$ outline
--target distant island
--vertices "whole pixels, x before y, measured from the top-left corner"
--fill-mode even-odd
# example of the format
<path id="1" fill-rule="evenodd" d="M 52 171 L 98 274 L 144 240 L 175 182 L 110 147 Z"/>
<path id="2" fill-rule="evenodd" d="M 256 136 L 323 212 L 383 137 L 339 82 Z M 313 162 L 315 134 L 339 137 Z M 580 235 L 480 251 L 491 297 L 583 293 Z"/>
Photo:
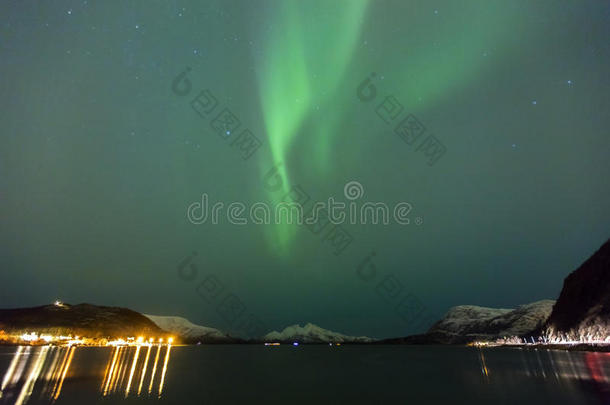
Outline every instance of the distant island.
<path id="1" fill-rule="evenodd" d="M 145 315 L 129 309 L 85 304 L 72 305 L 60 302 L 36 307 L 0 310 L 0 344 L 23 345 L 82 345 L 97 346 L 163 343 L 198 344 L 383 344 L 451 344 L 485 346 L 542 346 L 606 351 L 610 349 L 610 240 L 608 240 L 587 260 L 566 278 L 558 300 L 544 300 L 520 306 L 514 309 L 499 309 L 468 305 L 454 306 L 424 334 L 384 339 L 376 339 L 364 336 L 351 336 L 325 329 L 311 323 L 288 326 L 280 332 L 272 331 L 263 336 L 246 339 L 232 336 L 215 328 L 197 325 L 182 317 L 172 316 Z"/>

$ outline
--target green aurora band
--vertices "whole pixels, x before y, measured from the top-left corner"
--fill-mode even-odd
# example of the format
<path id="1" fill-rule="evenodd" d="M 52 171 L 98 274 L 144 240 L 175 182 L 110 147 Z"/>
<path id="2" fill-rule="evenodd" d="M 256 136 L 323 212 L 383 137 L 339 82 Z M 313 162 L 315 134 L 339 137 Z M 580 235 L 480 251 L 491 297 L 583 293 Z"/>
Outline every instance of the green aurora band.
<path id="1" fill-rule="evenodd" d="M 308 150 L 299 153 L 307 155 L 307 171 L 313 171 L 319 179 L 332 169 L 331 152 L 344 135 L 339 129 L 349 112 L 345 105 L 345 94 L 337 94 L 346 80 L 353 81 L 353 89 L 370 71 L 361 68 L 380 61 L 354 61 L 361 43 L 362 27 L 373 6 L 378 7 L 382 5 L 365 0 L 302 2 L 294 0 L 275 2 L 276 8 L 268 11 L 273 15 L 271 29 L 266 30 L 263 38 L 264 50 L 257 64 L 260 100 L 270 155 L 261 158 L 258 165 L 262 175 L 274 166 L 282 179 L 281 194 L 286 195 L 291 189 L 291 173 L 299 162 L 289 158 L 296 139 L 306 131 Z M 402 15 L 404 23 L 409 25 L 413 34 L 411 38 L 395 38 L 397 44 L 387 43 L 382 65 L 374 69 L 382 69 L 386 78 L 391 78 L 392 88 L 385 94 L 378 95 L 378 101 L 389 94 L 395 94 L 406 110 L 416 114 L 421 113 L 455 91 L 470 85 L 488 64 L 481 56 L 483 52 L 512 44 L 518 46 L 520 27 L 501 23 L 515 20 L 519 10 L 507 3 L 484 6 L 473 4 L 455 4 L 464 19 L 456 18 L 449 23 L 437 22 L 436 36 L 429 39 L 429 46 L 422 46 L 422 36 L 430 32 L 429 24 L 417 14 L 423 10 L 414 6 L 411 15 Z M 271 251 L 281 256 L 290 255 L 290 247 L 299 226 L 282 223 L 267 227 L 266 237 Z M 322 120 L 307 119 L 321 109 L 326 112 Z M 280 193 L 274 191 L 273 196 L 278 197 Z"/>

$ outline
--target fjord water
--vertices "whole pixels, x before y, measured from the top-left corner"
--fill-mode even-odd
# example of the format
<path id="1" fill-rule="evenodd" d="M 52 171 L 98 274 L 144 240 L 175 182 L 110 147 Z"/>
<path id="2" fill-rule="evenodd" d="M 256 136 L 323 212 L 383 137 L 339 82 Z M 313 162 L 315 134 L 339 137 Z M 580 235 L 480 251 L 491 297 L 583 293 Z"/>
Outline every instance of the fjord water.
<path id="1" fill-rule="evenodd" d="M 610 354 L 599 353 L 499 348 L 482 349 L 462 347 L 357 345 L 351 346 L 316 346 L 204 345 L 200 346 L 167 346 L 107 348 L 0 347 L 1 404 L 37 404 L 41 403 L 76 404 L 103 403 L 108 404 L 148 403 L 171 404 L 235 404 L 242 403 L 293 404 L 317 403 L 326 404 L 365 404 L 385 402 L 427 404 L 461 403 L 468 404 L 588 404 L 610 403 Z"/>

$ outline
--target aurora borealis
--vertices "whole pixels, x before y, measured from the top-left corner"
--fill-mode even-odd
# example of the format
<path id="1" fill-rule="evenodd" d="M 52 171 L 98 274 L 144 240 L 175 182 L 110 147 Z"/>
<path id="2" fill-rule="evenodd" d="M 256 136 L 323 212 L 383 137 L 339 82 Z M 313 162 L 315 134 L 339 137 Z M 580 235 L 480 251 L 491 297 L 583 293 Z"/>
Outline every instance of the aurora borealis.
<path id="1" fill-rule="evenodd" d="M 175 268 L 189 257 L 201 275 L 214 275 L 272 330 L 299 322 L 311 322 L 352 335 L 403 336 L 423 329 L 404 322 L 378 293 L 377 282 L 365 283 L 356 273 L 364 261 L 401 282 L 402 294 L 416 294 L 430 314 L 441 315 L 452 305 L 467 304 L 507 308 L 558 295 L 563 278 L 607 239 L 609 226 L 610 120 L 610 5 L 595 1 L 335 1 L 216 1 L 122 2 L 70 1 L 62 3 L 4 2 L 0 7 L 0 266 L 0 292 L 3 307 L 39 305 L 58 299 L 71 303 L 87 302 L 128 307 L 147 313 L 184 316 L 197 323 L 240 333 L 195 293 L 195 285 L 180 278 Z M 413 206 L 411 225 L 343 225 L 354 241 L 336 256 L 326 234 L 287 224 L 237 226 L 227 223 L 194 225 L 186 219 L 187 206 L 207 192 L 212 202 L 275 203 L 299 187 L 311 200 L 344 199 L 344 186 L 352 180 L 364 186 L 363 201 L 408 202 Z M 403 141 L 377 114 L 378 105 L 390 95 L 401 103 L 400 119 L 412 113 L 446 148 L 445 156 L 432 166 L 421 153 Z M 240 127 L 221 137 L 210 124 L 223 108 L 239 117 Z M 244 160 L 234 142 L 246 128 L 262 142 L 259 150 Z M 192 110 L 191 101 L 204 89 L 218 100 L 217 108 L 204 118 Z M 172 81 L 188 67 L 192 91 L 183 97 L 172 92 Z M 377 97 L 369 103 L 357 98 L 357 87 L 372 74 Z"/>
<path id="2" fill-rule="evenodd" d="M 337 132 L 336 123 L 343 118 L 344 112 L 338 109 L 334 114 L 322 120 L 314 119 L 315 113 L 337 97 L 336 93 L 357 46 L 367 6 L 367 0 L 357 0 L 348 2 L 323 3 L 321 8 L 314 5 L 296 1 L 278 2 L 268 9 L 276 25 L 262 36 L 264 50 L 257 61 L 260 102 L 273 166 L 278 166 L 279 174 L 284 180 L 282 192 L 289 193 L 291 181 L 289 162 L 290 154 L 298 136 L 305 130 L 303 126 L 314 121 L 306 130 L 309 135 L 310 147 L 302 152 L 311 156 L 305 169 L 295 162 L 295 170 L 311 170 L 322 175 L 330 169 L 330 151 L 333 134 Z M 276 248 L 283 251 L 295 236 L 295 227 L 277 225 L 271 238 L 277 240 Z M 261 164 L 262 170 L 268 170 L 268 163 L 265 159 Z"/>

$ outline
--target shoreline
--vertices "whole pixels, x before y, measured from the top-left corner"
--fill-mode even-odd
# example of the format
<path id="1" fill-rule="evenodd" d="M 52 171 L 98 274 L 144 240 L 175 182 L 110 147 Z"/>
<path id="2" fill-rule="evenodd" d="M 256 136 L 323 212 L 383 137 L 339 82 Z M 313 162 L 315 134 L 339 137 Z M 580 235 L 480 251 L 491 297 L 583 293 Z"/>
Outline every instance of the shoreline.
<path id="1" fill-rule="evenodd" d="M 466 348 L 489 349 L 498 349 L 543 350 L 590 352 L 599 352 L 601 353 L 610 352 L 610 344 L 606 345 L 596 344 L 567 344 L 563 345 L 559 344 L 499 344 L 479 345 L 465 344 L 416 344 L 394 343 L 372 343 L 342 343 L 338 344 L 334 343 L 299 343 L 298 347 L 303 346 L 330 346 L 334 347 L 349 346 L 408 346 L 415 347 L 419 346 L 426 347 L 449 347 Z M 229 345 L 258 345 L 267 347 L 286 346 L 293 347 L 293 343 L 283 343 L 280 345 L 267 345 L 263 342 L 229 342 L 219 343 L 206 343 L 198 344 L 176 343 L 170 345 L 173 347 L 187 347 Z M 59 347 L 102 348 L 112 348 L 116 345 L 88 345 L 84 344 L 66 345 L 59 345 L 31 344 L 0 342 L 0 347 L 17 347 L 21 346 L 40 347 L 48 346 Z M 138 347 L 138 345 L 119 345 L 122 347 Z M 147 346 L 146 343 L 140 346 Z M 162 344 L 164 347 L 168 344 Z"/>
<path id="2" fill-rule="evenodd" d="M 489 347 L 518 348 L 519 349 L 534 350 L 543 349 L 547 350 L 570 351 L 593 352 L 610 352 L 610 345 L 590 344 L 580 344 L 547 344 L 515 345 L 508 345 L 486 346 Z"/>

